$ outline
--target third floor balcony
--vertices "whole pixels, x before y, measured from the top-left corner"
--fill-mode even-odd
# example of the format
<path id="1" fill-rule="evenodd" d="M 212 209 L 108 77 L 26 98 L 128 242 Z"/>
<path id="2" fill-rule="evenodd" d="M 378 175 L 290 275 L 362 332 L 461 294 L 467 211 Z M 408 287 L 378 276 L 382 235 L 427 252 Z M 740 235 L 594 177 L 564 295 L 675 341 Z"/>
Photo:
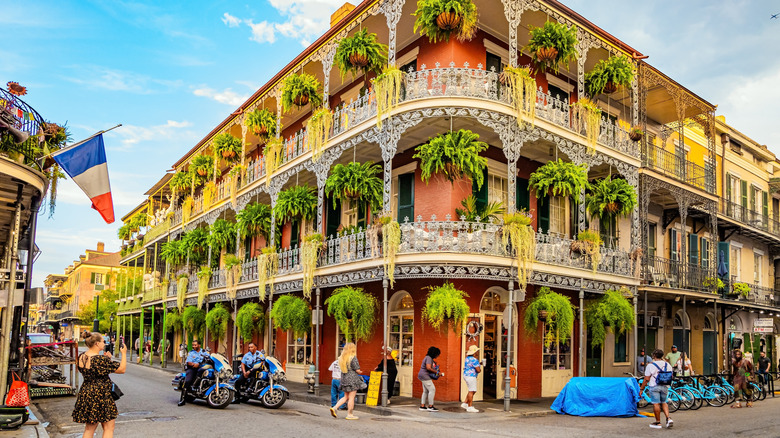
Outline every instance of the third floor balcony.
<path id="1" fill-rule="evenodd" d="M 776 244 L 780 238 L 780 222 L 766 214 L 754 210 L 745 205 L 738 204 L 727 199 L 720 199 L 720 205 L 719 212 L 728 222 L 718 226 L 726 230 L 733 228 L 737 228 L 739 233 L 759 240 L 765 243 L 772 244 Z"/>

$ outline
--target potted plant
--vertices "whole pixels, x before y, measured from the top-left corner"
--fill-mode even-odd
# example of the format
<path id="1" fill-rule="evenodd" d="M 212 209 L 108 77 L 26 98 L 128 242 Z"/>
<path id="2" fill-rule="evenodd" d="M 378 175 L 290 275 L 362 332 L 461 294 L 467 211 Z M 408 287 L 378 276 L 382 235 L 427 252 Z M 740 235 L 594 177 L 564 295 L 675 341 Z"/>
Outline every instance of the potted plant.
<path id="1" fill-rule="evenodd" d="M 173 331 L 178 331 L 182 329 L 182 316 L 177 309 L 172 309 L 167 312 L 164 319 L 165 324 L 164 327 L 164 333 L 170 333 Z"/>
<path id="2" fill-rule="evenodd" d="M 126 241 L 130 239 L 132 235 L 129 224 L 124 224 L 118 229 L 117 234 L 118 238 L 122 240 L 122 241 Z"/>
<path id="3" fill-rule="evenodd" d="M 461 129 L 442 134 L 430 139 L 427 143 L 417 146 L 416 151 L 412 158 L 420 158 L 421 178 L 423 182 L 428 183 L 433 174 L 440 174 L 452 183 L 467 176 L 478 189 L 483 185 L 484 171 L 487 165 L 487 159 L 478 155 L 489 148 L 485 142 L 479 141 L 479 135 L 469 130 Z"/>
<path id="4" fill-rule="evenodd" d="M 235 252 L 236 242 L 236 223 L 228 221 L 224 219 L 217 219 L 210 227 L 209 233 L 207 237 L 207 243 L 214 254 L 219 254 L 224 250 L 229 253 Z"/>
<path id="5" fill-rule="evenodd" d="M 541 27 L 531 27 L 529 44 L 525 48 L 529 53 L 537 72 L 542 72 L 546 70 L 550 70 L 557 73 L 561 65 L 566 65 L 578 56 L 576 47 L 578 43 L 576 36 L 576 26 L 570 27 L 562 23 L 557 23 L 548 21 Z"/>
<path id="6" fill-rule="evenodd" d="M 342 82 L 347 72 L 356 76 L 358 72 L 362 72 L 365 76 L 369 72 L 381 73 L 383 67 L 387 62 L 388 47 L 378 42 L 376 33 L 368 33 L 367 29 L 361 29 L 352 36 L 346 37 L 340 41 L 336 52 L 334 61 L 341 74 Z"/>
<path id="7" fill-rule="evenodd" d="M 276 129 L 277 125 L 276 114 L 264 108 L 248 112 L 244 124 L 256 135 L 262 139 L 267 139 L 267 138 L 276 136 Z"/>
<path id="8" fill-rule="evenodd" d="M 595 273 L 600 262 L 600 248 L 603 243 L 601 238 L 598 232 L 590 230 L 585 230 L 578 233 L 577 240 L 572 242 L 569 249 L 573 252 L 587 255 L 591 258 L 591 262 L 593 273 Z"/>
<path id="9" fill-rule="evenodd" d="M 450 327 L 458 336 L 462 333 L 463 323 L 470 313 L 469 307 L 465 299 L 468 295 L 466 292 L 458 289 L 450 282 L 446 282 L 440 286 L 430 286 L 426 288 L 429 292 L 427 296 L 425 305 L 422 312 L 423 319 L 437 331 L 446 333 Z"/>
<path id="10" fill-rule="evenodd" d="M 197 185 L 203 184 L 203 182 L 212 178 L 214 171 L 214 162 L 213 157 L 201 154 L 194 157 L 190 164 L 190 169 L 196 176 L 195 180 Z"/>
<path id="11" fill-rule="evenodd" d="M 242 239 L 249 237 L 263 236 L 268 241 L 270 233 L 272 209 L 266 204 L 257 202 L 248 204 L 236 215 L 237 225 L 237 229 Z"/>
<path id="12" fill-rule="evenodd" d="M 585 135 L 587 140 L 588 150 L 591 154 L 595 152 L 595 146 L 597 142 L 600 131 L 601 115 L 601 111 L 598 107 L 595 102 L 583 97 L 576 102 L 571 104 L 573 121 L 573 126 L 577 132 L 585 131 Z"/>
<path id="13" fill-rule="evenodd" d="M 273 245 L 262 249 L 257 261 L 259 299 L 261 302 L 265 300 L 266 292 L 266 285 L 269 285 L 271 294 L 273 294 L 273 280 L 278 271 L 278 255 Z"/>
<path id="14" fill-rule="evenodd" d="M 312 152 L 312 157 L 313 161 L 317 161 L 321 155 L 324 147 L 330 135 L 333 117 L 332 112 L 327 108 L 321 108 L 313 112 L 306 126 L 307 132 L 308 147 Z"/>
<path id="15" fill-rule="evenodd" d="M 327 306 L 327 314 L 334 318 L 339 327 L 340 331 L 345 337 L 347 342 L 368 341 L 370 338 L 377 320 L 376 314 L 377 310 L 377 301 L 375 297 L 367 293 L 361 288 L 356 288 L 349 286 L 343 286 L 334 290 L 332 295 L 323 303 Z"/>
<path id="16" fill-rule="evenodd" d="M 263 335 L 265 325 L 265 313 L 260 305 L 254 302 L 247 302 L 240 307 L 236 315 L 236 322 L 237 330 L 241 338 L 245 342 L 251 342 L 255 333 Z"/>
<path id="17" fill-rule="evenodd" d="M 630 302 L 621 292 L 613 290 L 609 290 L 597 301 L 587 306 L 585 310 L 585 318 L 588 329 L 592 332 L 591 341 L 591 346 L 603 346 L 605 342 L 607 330 L 611 330 L 617 336 L 632 328 L 635 324 L 634 309 Z"/>
<path id="18" fill-rule="evenodd" d="M 535 232 L 531 224 L 531 215 L 522 210 L 515 213 L 503 215 L 502 240 L 502 245 L 509 250 L 510 255 L 513 255 L 517 264 L 518 272 L 518 280 L 521 290 L 525 290 L 535 256 L 536 244 Z"/>
<path id="19" fill-rule="evenodd" d="M 204 311 L 194 306 L 187 306 L 182 312 L 182 324 L 187 333 L 195 336 L 202 340 L 205 326 L 206 314 Z"/>
<path id="20" fill-rule="evenodd" d="M 531 174 L 529 180 L 529 189 L 534 191 L 537 197 L 551 196 L 572 197 L 575 202 L 579 202 L 579 198 L 583 189 L 587 189 L 589 185 L 587 173 L 587 169 L 585 165 L 578 165 L 558 159 L 557 161 L 550 161 L 540 167 Z"/>
<path id="21" fill-rule="evenodd" d="M 546 330 L 546 334 L 544 340 L 544 346 L 548 349 L 551 345 L 565 343 L 569 338 L 573 329 L 575 316 L 574 312 L 575 308 L 568 297 L 559 293 L 554 292 L 547 286 L 540 288 L 535 298 L 531 300 L 525 311 L 524 324 L 526 332 L 531 333 L 537 333 L 540 321 L 544 323 Z"/>
<path id="22" fill-rule="evenodd" d="M 198 289 L 197 306 L 199 309 L 202 308 L 208 293 L 208 288 L 209 282 L 213 273 L 211 268 L 208 266 L 202 266 L 197 273 L 198 281 Z"/>
<path id="23" fill-rule="evenodd" d="M 238 284 L 241 278 L 243 265 L 239 257 L 233 254 L 227 254 L 224 259 L 224 267 L 226 291 L 227 296 L 230 300 L 235 299 L 237 291 Z"/>
<path id="24" fill-rule="evenodd" d="M 641 127 L 637 125 L 632 127 L 631 127 L 629 131 L 628 132 L 629 139 L 635 142 L 639 142 L 642 138 L 644 136 L 644 132 L 641 128 Z"/>
<path id="25" fill-rule="evenodd" d="M 217 155 L 222 157 L 227 163 L 232 163 L 240 160 L 240 155 L 242 151 L 242 144 L 241 140 L 229 133 L 223 132 L 214 137 L 213 146 Z"/>
<path id="26" fill-rule="evenodd" d="M 306 298 L 310 297 L 311 292 L 314 282 L 314 274 L 321 249 L 323 245 L 323 236 L 319 233 L 313 233 L 304 237 L 300 250 L 300 256 L 303 273 L 303 293 Z"/>
<path id="27" fill-rule="evenodd" d="M 606 60 L 599 61 L 594 68 L 585 75 L 585 90 L 587 95 L 591 98 L 596 98 L 600 93 L 610 94 L 616 92 L 619 86 L 626 87 L 630 87 L 634 77 L 635 71 L 633 62 L 627 57 L 623 55 L 611 56 Z"/>
<path id="28" fill-rule="evenodd" d="M 505 213 L 505 209 L 501 201 L 495 201 L 489 202 L 483 205 L 478 205 L 476 197 L 473 194 L 468 196 L 461 201 L 461 206 L 464 208 L 456 208 L 455 212 L 458 219 L 470 222 L 478 222 L 487 223 L 493 221 L 495 221 Z"/>
<path id="29" fill-rule="evenodd" d="M 628 217 L 633 211 L 637 204 L 637 194 L 635 188 L 628 183 L 625 179 L 618 178 L 614 179 L 610 176 L 599 180 L 591 185 L 589 194 L 586 199 L 586 207 L 591 215 L 602 219 L 606 219 L 616 217 Z"/>
<path id="30" fill-rule="evenodd" d="M 472 39 L 477 30 L 477 9 L 472 0 L 418 0 L 415 15 L 414 32 L 418 32 L 422 36 L 427 36 L 430 42 L 448 41 L 453 34 L 459 41 L 467 41 Z"/>
<path id="31" fill-rule="evenodd" d="M 373 89 L 376 101 L 377 117 L 377 127 L 381 128 L 383 117 L 387 114 L 400 102 L 402 89 L 404 82 L 406 73 L 394 66 L 387 66 L 377 77 L 373 79 Z"/>
<path id="32" fill-rule="evenodd" d="M 281 330 L 292 331 L 295 336 L 300 336 L 308 333 L 311 328 L 311 310 L 308 302 L 301 298 L 290 295 L 283 295 L 274 302 L 270 312 L 274 327 Z"/>
<path id="33" fill-rule="evenodd" d="M 702 283 L 702 286 L 713 293 L 717 293 L 720 289 L 721 290 L 725 288 L 725 284 L 720 278 L 716 277 L 706 277 Z"/>
<path id="34" fill-rule="evenodd" d="M 320 93 L 320 83 L 315 77 L 306 73 L 297 74 L 293 73 L 284 80 L 282 87 L 282 104 L 284 112 L 289 112 L 293 105 L 299 108 L 311 103 L 312 107 L 318 107 L 322 102 L 322 97 Z"/>
<path id="35" fill-rule="evenodd" d="M 731 295 L 735 295 L 742 298 L 747 299 L 751 290 L 751 288 L 749 284 L 742 282 L 734 282 Z"/>
<path id="36" fill-rule="evenodd" d="M 276 204 L 272 209 L 277 219 L 282 222 L 299 219 L 304 219 L 308 220 L 312 218 L 316 212 L 317 204 L 317 196 L 314 188 L 306 185 L 294 186 L 280 192 Z"/>
<path id="37" fill-rule="evenodd" d="M 369 205 L 374 212 L 382 207 L 384 186 L 383 181 L 378 175 L 382 172 L 382 168 L 371 161 L 362 163 L 352 162 L 345 165 L 337 164 L 331 169 L 331 173 L 328 177 L 325 184 L 324 192 L 332 197 L 335 209 L 337 200 L 343 203 L 350 200 Z"/>
<path id="38" fill-rule="evenodd" d="M 192 176 L 189 172 L 185 171 L 177 171 L 172 177 L 169 182 L 169 186 L 174 193 L 188 191 L 192 184 Z"/>
<path id="39" fill-rule="evenodd" d="M 181 240 L 173 240 L 163 243 L 160 252 L 160 258 L 172 269 L 181 265 L 186 260 L 187 254 L 185 251 Z"/>
<path id="40" fill-rule="evenodd" d="M 209 333 L 213 338 L 220 342 L 226 337 L 228 322 L 230 319 L 230 313 L 226 307 L 221 303 L 217 303 L 207 312 L 205 319 L 205 323 Z"/>
<path id="41" fill-rule="evenodd" d="M 537 85 L 536 80 L 528 67 L 506 67 L 500 77 L 501 82 L 505 84 L 509 92 L 518 125 L 522 127 L 524 122 L 524 117 L 528 118 L 532 126 L 534 122 L 537 94 Z"/>

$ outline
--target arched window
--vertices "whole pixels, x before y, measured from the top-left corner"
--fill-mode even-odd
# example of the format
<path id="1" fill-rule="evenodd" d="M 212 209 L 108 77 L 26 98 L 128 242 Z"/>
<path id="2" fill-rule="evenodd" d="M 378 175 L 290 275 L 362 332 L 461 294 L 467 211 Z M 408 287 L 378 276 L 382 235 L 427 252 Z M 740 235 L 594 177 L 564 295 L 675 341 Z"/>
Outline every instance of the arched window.
<path id="1" fill-rule="evenodd" d="M 703 329 L 706 331 L 713 331 L 714 329 L 714 323 L 713 323 L 711 315 L 706 315 L 704 319 Z"/>
<path id="2" fill-rule="evenodd" d="M 483 296 L 480 306 L 480 310 L 485 311 L 500 312 L 504 311 L 506 307 L 506 303 L 502 299 L 501 294 L 497 293 L 499 292 L 488 290 Z"/>

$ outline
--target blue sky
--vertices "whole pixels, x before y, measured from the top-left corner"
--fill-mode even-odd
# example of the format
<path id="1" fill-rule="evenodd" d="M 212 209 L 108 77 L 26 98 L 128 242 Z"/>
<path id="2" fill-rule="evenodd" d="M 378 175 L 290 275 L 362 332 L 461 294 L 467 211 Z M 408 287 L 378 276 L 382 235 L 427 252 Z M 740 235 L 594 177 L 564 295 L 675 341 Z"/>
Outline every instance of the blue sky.
<path id="1" fill-rule="evenodd" d="M 28 87 L 29 94 L 23 98 L 49 121 L 67 123 L 76 141 L 121 122 L 124 126 L 105 136 L 117 219 L 144 199 L 143 194 L 185 152 L 328 27 L 329 14 L 342 4 L 342 0 L 275 0 L 244 3 L 223 1 L 26 1 L 0 0 L 0 27 L 5 33 L 0 48 L 0 84 L 12 80 Z M 780 2 L 767 0 L 741 1 L 660 1 L 564 0 L 565 4 L 650 57 L 649 62 L 718 107 L 734 127 L 780 153 L 780 129 L 777 106 L 780 96 L 780 20 L 769 20 L 770 14 L 780 12 Z M 60 186 L 58 206 L 53 218 L 40 218 L 37 243 L 43 252 L 35 265 L 33 286 L 40 286 L 47 273 L 60 273 L 87 248 L 94 248 L 97 241 L 105 241 L 109 250 L 118 250 L 117 224 L 106 225 L 80 190 L 68 180 Z"/>

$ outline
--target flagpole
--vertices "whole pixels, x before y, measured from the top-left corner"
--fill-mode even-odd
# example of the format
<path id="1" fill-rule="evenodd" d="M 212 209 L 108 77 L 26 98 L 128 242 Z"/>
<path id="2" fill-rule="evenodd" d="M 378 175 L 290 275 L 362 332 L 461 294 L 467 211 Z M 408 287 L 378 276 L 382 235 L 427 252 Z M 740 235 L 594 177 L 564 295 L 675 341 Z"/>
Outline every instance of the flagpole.
<path id="1" fill-rule="evenodd" d="M 100 131 L 85 139 L 79 142 L 58 150 L 43 156 L 40 158 L 52 157 L 67 150 L 71 149 L 80 145 L 84 143 L 97 136 L 115 129 L 124 125 L 118 123 L 117 125 L 105 130 Z"/>

